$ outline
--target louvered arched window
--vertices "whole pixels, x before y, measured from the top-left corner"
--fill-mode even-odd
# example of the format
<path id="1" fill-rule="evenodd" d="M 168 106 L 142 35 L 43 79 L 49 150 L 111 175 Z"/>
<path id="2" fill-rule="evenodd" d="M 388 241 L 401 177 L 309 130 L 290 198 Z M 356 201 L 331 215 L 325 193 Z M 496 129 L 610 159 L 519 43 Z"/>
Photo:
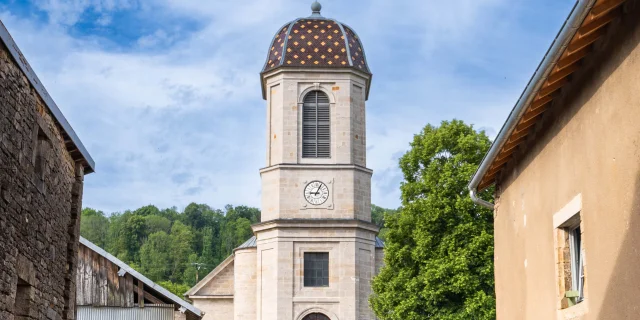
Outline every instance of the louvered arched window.
<path id="1" fill-rule="evenodd" d="M 328 97 L 323 91 L 312 91 L 305 96 L 303 102 L 303 129 L 302 154 L 303 158 L 330 158 L 330 141 L 331 137 L 330 116 L 330 102 Z"/>

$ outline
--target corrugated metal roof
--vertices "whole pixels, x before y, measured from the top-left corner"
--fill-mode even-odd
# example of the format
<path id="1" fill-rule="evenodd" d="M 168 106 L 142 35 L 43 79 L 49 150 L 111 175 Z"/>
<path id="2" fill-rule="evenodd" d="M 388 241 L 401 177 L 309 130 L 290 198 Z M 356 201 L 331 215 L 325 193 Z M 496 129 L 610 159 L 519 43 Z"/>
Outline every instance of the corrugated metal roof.
<path id="1" fill-rule="evenodd" d="M 75 132 L 47 91 L 33 70 L 2 22 L 0 20 L 0 41 L 2 41 L 30 83 L 35 89 L 44 102 L 56 121 L 62 129 L 66 144 L 70 143 L 76 148 L 66 146 L 75 161 L 83 161 L 85 169 L 85 173 L 90 173 L 95 171 L 95 163 Z M 79 151 L 80 157 L 77 156 Z"/>
<path id="2" fill-rule="evenodd" d="M 252 248 L 257 246 L 256 242 L 257 240 L 256 236 L 252 236 L 252 237 L 235 249 Z"/>
<path id="3" fill-rule="evenodd" d="M 156 284 L 123 262 L 96 245 L 81 236 L 79 242 L 107 259 L 118 266 L 123 270 L 130 274 L 139 281 L 141 281 L 147 286 L 158 292 L 182 307 L 200 317 L 203 315 L 201 311 L 192 305 L 175 295 L 159 285 Z"/>
<path id="4" fill-rule="evenodd" d="M 174 320 L 174 305 L 145 305 L 144 308 L 135 307 L 133 308 L 109 307 L 77 306 L 77 320 L 111 320 L 115 319 L 126 320 Z"/>

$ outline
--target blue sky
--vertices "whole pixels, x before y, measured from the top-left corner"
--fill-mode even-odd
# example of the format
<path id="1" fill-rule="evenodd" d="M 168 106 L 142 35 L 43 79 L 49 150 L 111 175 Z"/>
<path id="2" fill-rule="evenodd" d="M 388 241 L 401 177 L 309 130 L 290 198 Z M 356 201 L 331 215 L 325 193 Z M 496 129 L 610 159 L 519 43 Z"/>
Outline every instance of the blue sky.
<path id="1" fill-rule="evenodd" d="M 262 99 L 259 77 L 273 33 L 288 20 L 310 15 L 309 0 L 39 0 L 32 1 L 0 0 L 0 17 L 40 78 L 97 163 L 97 172 L 85 178 L 84 205 L 110 213 L 152 204 L 162 208 L 173 206 L 182 208 L 191 202 L 205 203 L 220 209 L 226 204 L 260 206 L 260 180 L 258 169 L 265 165 L 265 103 Z M 397 160 L 408 148 L 413 136 L 428 123 L 435 124 L 454 118 L 461 119 L 495 136 L 569 13 L 575 0 L 349 0 L 322 0 L 323 15 L 342 21 L 356 30 L 363 42 L 369 65 L 374 75 L 367 111 L 368 166 L 375 171 L 372 181 L 372 202 L 383 207 L 397 207 L 400 203 L 399 185 L 402 179 Z"/>

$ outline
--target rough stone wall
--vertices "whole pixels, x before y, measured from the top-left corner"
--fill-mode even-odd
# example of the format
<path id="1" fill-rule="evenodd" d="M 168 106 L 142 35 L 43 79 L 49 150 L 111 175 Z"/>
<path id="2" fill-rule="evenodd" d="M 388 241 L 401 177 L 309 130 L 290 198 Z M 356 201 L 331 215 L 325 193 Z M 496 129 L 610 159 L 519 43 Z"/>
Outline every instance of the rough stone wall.
<path id="1" fill-rule="evenodd" d="M 0 319 L 75 319 L 75 266 L 78 237 L 80 202 L 82 194 L 82 169 L 76 166 L 65 147 L 61 133 L 42 100 L 12 58 L 4 45 L 0 44 L 0 262 Z"/>

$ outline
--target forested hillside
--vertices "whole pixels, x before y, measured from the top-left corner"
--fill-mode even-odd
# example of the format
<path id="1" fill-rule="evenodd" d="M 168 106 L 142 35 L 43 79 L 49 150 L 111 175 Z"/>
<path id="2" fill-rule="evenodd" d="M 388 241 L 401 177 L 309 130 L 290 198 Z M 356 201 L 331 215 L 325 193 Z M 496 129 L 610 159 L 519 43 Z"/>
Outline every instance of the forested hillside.
<path id="1" fill-rule="evenodd" d="M 120 213 L 107 214 L 90 208 L 85 208 L 82 213 L 81 226 L 81 235 L 107 251 L 157 283 L 180 296 L 196 283 L 196 274 L 200 279 L 205 276 L 222 261 L 229 256 L 234 249 L 252 236 L 251 225 L 260 221 L 260 209 L 243 206 L 235 206 L 227 205 L 223 210 L 211 208 L 207 205 L 191 203 L 181 212 L 175 208 L 161 209 L 151 205 Z M 392 214 L 396 211 L 372 205 L 372 221 L 382 228 L 380 235 L 385 237 L 384 220 L 385 213 Z"/>

